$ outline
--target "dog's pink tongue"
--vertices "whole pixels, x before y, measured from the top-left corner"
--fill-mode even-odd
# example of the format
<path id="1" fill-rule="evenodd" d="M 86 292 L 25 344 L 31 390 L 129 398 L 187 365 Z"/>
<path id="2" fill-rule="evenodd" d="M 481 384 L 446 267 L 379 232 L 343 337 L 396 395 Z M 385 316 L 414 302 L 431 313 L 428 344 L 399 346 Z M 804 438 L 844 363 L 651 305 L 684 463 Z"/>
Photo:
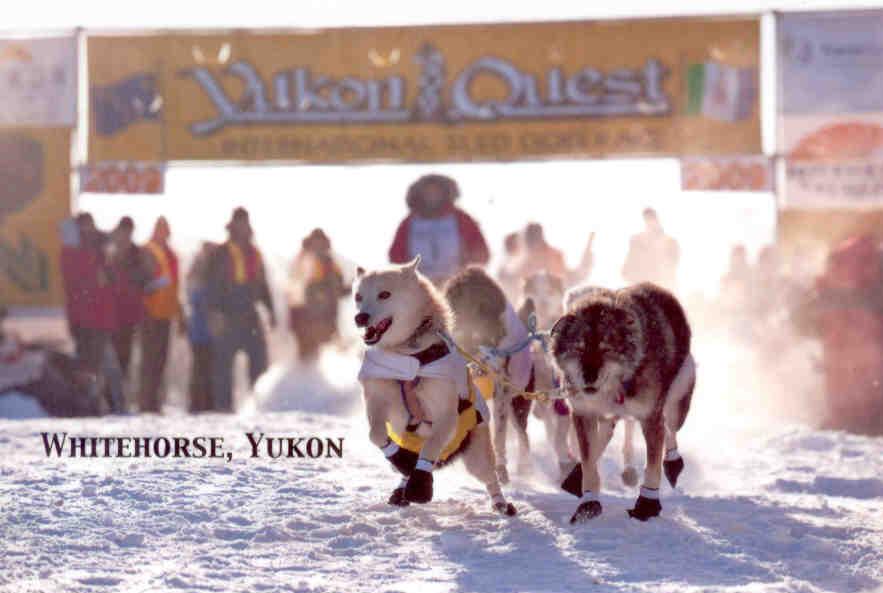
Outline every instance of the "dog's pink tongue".
<path id="1" fill-rule="evenodd" d="M 376 329 L 372 326 L 370 326 L 365 329 L 364 338 L 365 340 L 369 340 L 373 339 L 376 333 Z"/>

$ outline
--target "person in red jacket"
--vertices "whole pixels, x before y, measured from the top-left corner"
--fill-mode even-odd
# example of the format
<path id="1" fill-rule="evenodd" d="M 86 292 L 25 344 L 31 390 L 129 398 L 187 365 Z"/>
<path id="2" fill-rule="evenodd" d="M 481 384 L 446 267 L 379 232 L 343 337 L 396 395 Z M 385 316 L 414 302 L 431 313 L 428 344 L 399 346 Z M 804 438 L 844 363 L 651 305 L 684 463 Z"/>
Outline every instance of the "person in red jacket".
<path id="1" fill-rule="evenodd" d="M 420 271 L 435 283 L 440 284 L 467 266 L 474 264 L 485 266 L 489 259 L 489 250 L 480 228 L 476 221 L 454 204 L 460 193 L 456 182 L 447 176 L 432 174 L 421 177 L 409 187 L 406 197 L 409 214 L 399 226 L 389 252 L 389 258 L 392 263 L 400 264 L 412 260 L 417 254 L 421 255 Z"/>
<path id="2" fill-rule="evenodd" d="M 116 300 L 105 255 L 106 236 L 96 228 L 92 216 L 87 213 L 80 213 L 75 220 L 75 225 L 63 230 L 64 244 L 61 255 L 61 268 L 66 299 L 66 310 L 70 332 L 75 344 L 76 357 L 83 370 L 95 376 L 107 377 L 106 355 L 110 348 L 111 336 L 117 327 Z M 109 395 L 112 411 L 122 411 L 122 393 L 115 386 Z"/>
<path id="3" fill-rule="evenodd" d="M 111 235 L 109 262 L 111 271 L 117 312 L 117 321 L 115 330 L 111 336 L 113 345 L 124 376 L 128 376 L 135 331 L 143 319 L 144 309 L 143 301 L 145 288 L 150 279 L 150 271 L 144 252 L 133 242 L 134 222 L 129 216 L 122 218 Z"/>

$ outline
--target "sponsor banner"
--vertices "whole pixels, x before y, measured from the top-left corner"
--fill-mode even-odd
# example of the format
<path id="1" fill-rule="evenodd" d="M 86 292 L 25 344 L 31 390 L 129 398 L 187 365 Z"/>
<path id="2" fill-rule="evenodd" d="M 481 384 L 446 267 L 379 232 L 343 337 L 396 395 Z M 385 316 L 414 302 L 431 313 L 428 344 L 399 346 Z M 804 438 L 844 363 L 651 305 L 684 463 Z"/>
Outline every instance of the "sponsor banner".
<path id="1" fill-rule="evenodd" d="M 779 138 L 781 151 L 790 158 L 809 159 L 868 159 L 883 146 L 883 34 L 883 10 L 831 12 L 787 13 L 777 15 L 779 110 Z"/>
<path id="2" fill-rule="evenodd" d="M 689 157 L 681 160 L 681 169 L 682 189 L 686 191 L 739 191 L 772 192 L 774 175 L 771 159 L 760 155 L 732 157 Z"/>
<path id="3" fill-rule="evenodd" d="M 644 20 L 293 31 L 286 33 L 239 31 L 222 34 L 166 33 L 154 36 L 89 36 L 88 43 L 90 98 L 89 161 L 274 160 L 328 163 L 358 161 L 464 161 L 631 155 L 751 154 L 760 152 L 758 93 L 759 18 L 685 18 Z"/>
<path id="4" fill-rule="evenodd" d="M 804 161 L 786 160 L 785 165 L 785 190 L 783 198 L 783 207 L 792 208 L 883 207 L 883 158 L 876 160 L 822 161 Z"/>
<path id="5" fill-rule="evenodd" d="M 160 163 L 141 163 L 109 162 L 84 165 L 79 168 L 80 184 L 80 191 L 86 193 L 164 194 L 165 165 Z"/>
<path id="6" fill-rule="evenodd" d="M 70 215 L 70 190 L 71 130 L 67 128 L 1 128 L 0 133 L 0 303 L 21 306 L 45 306 L 58 305 L 63 302 L 59 266 L 60 244 L 59 225 L 64 218 Z"/>
<path id="7" fill-rule="evenodd" d="M 0 126 L 28 126 L 75 127 L 77 117 L 77 40 L 75 36 L 49 38 L 0 38 Z"/>

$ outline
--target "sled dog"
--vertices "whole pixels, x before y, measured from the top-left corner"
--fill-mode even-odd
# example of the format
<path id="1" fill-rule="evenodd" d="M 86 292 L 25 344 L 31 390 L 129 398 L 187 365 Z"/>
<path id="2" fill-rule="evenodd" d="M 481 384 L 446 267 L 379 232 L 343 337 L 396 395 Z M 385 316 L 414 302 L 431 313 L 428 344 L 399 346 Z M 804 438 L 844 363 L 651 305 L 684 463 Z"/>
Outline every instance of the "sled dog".
<path id="1" fill-rule="evenodd" d="M 433 496 L 433 471 L 461 455 L 469 472 L 485 485 L 495 511 L 512 516 L 517 511 L 504 497 L 494 469 L 494 453 L 489 431 L 487 407 L 470 380 L 465 361 L 457 352 L 451 352 L 438 332 L 452 332 L 452 317 L 443 297 L 427 278 L 418 272 L 419 258 L 403 266 L 369 272 L 358 269 L 354 295 L 357 311 L 354 323 L 363 330 L 363 341 L 368 346 L 359 375 L 363 389 L 371 440 L 404 477 L 388 499 L 390 504 L 404 506 L 413 503 L 429 503 Z"/>
<path id="2" fill-rule="evenodd" d="M 630 516 L 643 521 L 660 514 L 659 488 L 663 469 L 670 484 L 674 487 L 685 464 L 677 451 L 677 433 L 687 418 L 695 382 L 695 365 L 690 351 L 691 331 L 683 309 L 675 297 L 663 289 L 648 282 L 616 291 L 597 289 L 586 293 L 571 304 L 571 310 L 556 323 L 551 332 L 552 349 L 555 363 L 561 373 L 573 410 L 573 422 L 579 442 L 580 463 L 563 484 L 564 488 L 582 499 L 570 522 L 589 520 L 602 512 L 598 496 L 600 481 L 597 464 L 619 418 L 634 418 L 640 423 L 646 443 L 647 457 L 642 488 Z"/>
<path id="3" fill-rule="evenodd" d="M 454 337 L 456 342 L 471 355 L 484 361 L 508 379 L 509 384 L 495 381 L 492 400 L 493 414 L 494 447 L 496 454 L 496 472 L 502 484 L 509 481 L 507 465 L 507 431 L 510 420 L 515 427 L 519 445 L 519 461 L 528 462 L 530 447 L 527 431 L 527 424 L 532 402 L 516 393 L 521 390 L 534 391 L 534 378 L 532 360 L 526 327 L 506 297 L 500 285 L 479 267 L 468 267 L 450 279 L 445 285 L 444 294 L 454 316 Z M 491 350 L 507 351 L 518 350 L 506 355 Z"/>

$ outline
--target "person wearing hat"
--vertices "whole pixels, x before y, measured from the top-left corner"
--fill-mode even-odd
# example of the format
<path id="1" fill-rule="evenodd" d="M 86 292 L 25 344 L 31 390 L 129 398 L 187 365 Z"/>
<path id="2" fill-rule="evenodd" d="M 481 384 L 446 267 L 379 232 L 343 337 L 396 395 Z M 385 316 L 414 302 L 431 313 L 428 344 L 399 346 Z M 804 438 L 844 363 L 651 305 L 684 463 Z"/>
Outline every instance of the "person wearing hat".
<path id="1" fill-rule="evenodd" d="M 342 273 L 332 254 L 330 240 L 322 229 L 314 229 L 302 242 L 302 249 L 292 264 L 287 294 L 289 306 L 289 324 L 298 346 L 298 356 L 301 361 L 308 362 L 315 360 L 322 345 L 330 341 L 337 333 L 338 306 L 340 298 L 349 294 L 350 288 L 345 284 Z"/>
<path id="2" fill-rule="evenodd" d="M 248 357 L 250 382 L 252 386 L 268 366 L 268 355 L 266 338 L 257 309 L 257 303 L 263 303 L 267 310 L 271 327 L 276 328 L 276 318 L 261 253 L 252 243 L 253 233 L 248 212 L 243 208 L 236 208 L 227 226 L 228 240 L 212 252 L 206 271 L 206 305 L 213 346 L 212 375 L 213 404 L 217 411 L 233 412 L 233 361 L 237 352 L 244 351 Z"/>
<path id="3" fill-rule="evenodd" d="M 412 260 L 417 255 L 421 256 L 420 271 L 438 285 L 470 264 L 485 266 L 489 260 L 489 249 L 477 222 L 454 204 L 460 193 L 456 182 L 449 177 L 431 173 L 420 178 L 409 187 L 406 197 L 409 214 L 398 227 L 393 243 L 389 251 L 389 258 L 392 263 L 402 264 Z"/>
<path id="4" fill-rule="evenodd" d="M 144 306 L 144 316 L 141 327 L 141 349 L 142 355 L 138 403 L 141 411 L 159 413 L 162 407 L 161 389 L 167 362 L 170 344 L 172 323 L 176 320 L 183 329 L 184 323 L 179 297 L 179 266 L 178 257 L 169 244 L 171 233 L 170 225 L 165 217 L 159 217 L 156 221 L 150 241 L 145 245 L 144 250 L 150 263 L 150 278 L 145 287 Z"/>

